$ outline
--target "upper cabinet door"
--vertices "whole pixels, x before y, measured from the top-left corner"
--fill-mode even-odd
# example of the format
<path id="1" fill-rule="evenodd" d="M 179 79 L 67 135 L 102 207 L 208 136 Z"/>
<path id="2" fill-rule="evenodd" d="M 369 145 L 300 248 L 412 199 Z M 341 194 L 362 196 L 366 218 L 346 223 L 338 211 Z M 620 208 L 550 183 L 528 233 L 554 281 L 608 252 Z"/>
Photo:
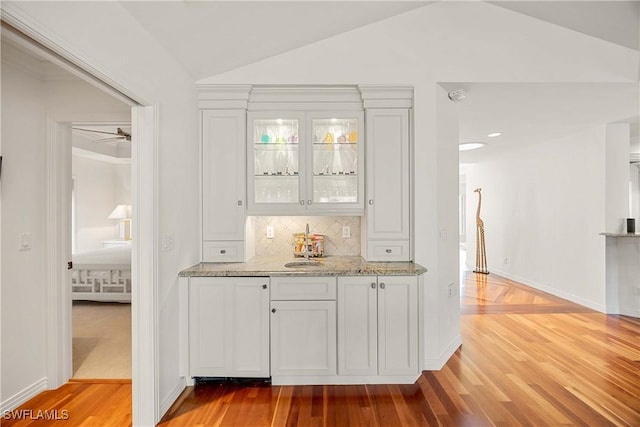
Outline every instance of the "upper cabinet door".
<path id="1" fill-rule="evenodd" d="M 249 213 L 266 215 L 319 214 L 363 215 L 364 210 L 363 188 L 364 184 L 364 172 L 361 159 L 364 155 L 363 135 L 364 131 L 364 116 L 361 111 L 345 112 L 270 112 L 249 112 L 248 117 L 248 144 L 247 155 Z"/>
<path id="2" fill-rule="evenodd" d="M 304 132 L 305 118 L 304 113 L 296 112 L 249 112 L 248 117 L 247 133 L 248 137 L 247 169 L 248 175 L 247 191 L 249 203 L 248 209 L 251 214 L 271 214 L 304 212 L 306 199 L 304 180 L 305 176 L 304 160 L 306 155 L 305 146 L 301 141 Z"/>
<path id="3" fill-rule="evenodd" d="M 202 136 L 202 166 L 203 240 L 244 240 L 245 220 L 244 212 L 245 170 L 245 151 L 246 113 L 242 110 L 203 110 L 201 114 Z"/>
<path id="4" fill-rule="evenodd" d="M 361 215 L 364 210 L 363 192 L 364 180 L 364 170 L 362 160 L 364 156 L 364 116 L 362 112 L 309 112 L 307 116 L 308 131 L 307 140 L 312 148 L 309 152 L 306 168 L 308 172 L 308 178 L 306 183 L 308 199 L 306 204 L 309 211 L 321 211 L 325 213 L 334 213 Z"/>
<path id="5" fill-rule="evenodd" d="M 409 111 L 405 109 L 372 109 L 366 111 L 367 153 L 367 238 L 377 240 L 409 240 L 410 217 L 409 213 L 411 204 L 409 198 L 410 193 L 409 148 Z"/>

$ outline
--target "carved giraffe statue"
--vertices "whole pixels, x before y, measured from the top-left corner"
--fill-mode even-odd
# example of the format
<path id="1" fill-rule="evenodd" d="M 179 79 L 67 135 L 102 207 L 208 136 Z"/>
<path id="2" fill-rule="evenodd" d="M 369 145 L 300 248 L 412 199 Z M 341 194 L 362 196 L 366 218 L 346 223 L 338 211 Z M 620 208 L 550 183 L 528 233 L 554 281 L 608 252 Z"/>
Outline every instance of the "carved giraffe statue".
<path id="1" fill-rule="evenodd" d="M 476 188 L 473 192 L 477 192 L 479 197 L 477 209 L 476 214 L 476 224 L 477 228 L 476 235 L 476 267 L 473 271 L 477 273 L 490 274 L 487 268 L 486 255 L 485 241 L 484 228 L 484 223 L 480 217 L 481 204 L 482 202 L 481 188 Z"/>

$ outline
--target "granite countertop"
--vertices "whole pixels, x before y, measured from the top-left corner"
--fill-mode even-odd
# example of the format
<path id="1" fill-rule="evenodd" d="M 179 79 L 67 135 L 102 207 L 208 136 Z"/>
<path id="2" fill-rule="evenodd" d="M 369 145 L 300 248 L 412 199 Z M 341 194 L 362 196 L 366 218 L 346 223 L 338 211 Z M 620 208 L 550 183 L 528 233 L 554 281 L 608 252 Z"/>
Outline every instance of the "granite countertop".
<path id="1" fill-rule="evenodd" d="M 321 266 L 285 267 L 285 263 L 304 261 L 304 258 L 281 257 L 255 257 L 246 262 L 230 263 L 200 263 L 183 270 L 178 275 L 182 277 L 237 276 L 331 276 L 354 275 L 419 275 L 427 272 L 426 268 L 412 262 L 368 262 L 359 256 L 327 256 L 329 257 L 313 258 L 311 260 L 320 262 Z"/>

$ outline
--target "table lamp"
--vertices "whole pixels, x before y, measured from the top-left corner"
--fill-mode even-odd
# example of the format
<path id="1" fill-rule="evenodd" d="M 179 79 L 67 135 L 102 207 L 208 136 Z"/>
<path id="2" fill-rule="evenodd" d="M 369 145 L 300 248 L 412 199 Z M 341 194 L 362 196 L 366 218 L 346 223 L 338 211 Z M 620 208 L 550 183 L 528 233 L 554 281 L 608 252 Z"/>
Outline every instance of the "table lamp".
<path id="1" fill-rule="evenodd" d="M 130 219 L 131 206 L 122 204 L 116 206 L 107 218 L 112 219 L 119 219 L 118 230 L 118 238 L 122 240 L 131 240 L 131 217 Z"/>

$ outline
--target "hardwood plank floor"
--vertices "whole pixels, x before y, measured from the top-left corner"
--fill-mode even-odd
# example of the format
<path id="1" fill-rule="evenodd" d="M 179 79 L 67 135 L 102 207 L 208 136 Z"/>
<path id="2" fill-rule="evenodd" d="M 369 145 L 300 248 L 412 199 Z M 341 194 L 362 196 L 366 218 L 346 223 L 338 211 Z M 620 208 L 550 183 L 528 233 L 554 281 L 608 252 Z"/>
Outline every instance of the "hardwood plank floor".
<path id="1" fill-rule="evenodd" d="M 640 319 L 602 314 L 494 275 L 467 273 L 461 293 L 461 324 L 463 344 L 440 372 L 427 371 L 412 385 L 320 386 L 269 386 L 254 384 L 204 383 L 186 390 L 160 423 L 162 427 L 185 426 L 538 426 L 640 426 Z M 68 408 L 70 417 L 63 426 L 124 426 L 130 424 L 130 386 L 116 384 L 98 385 L 69 383 L 45 398 L 38 397 L 22 407 L 28 409 Z M 2 426 L 56 425 L 45 420 L 30 423 L 3 420 Z M 120 386 L 128 390 L 108 389 Z"/>

